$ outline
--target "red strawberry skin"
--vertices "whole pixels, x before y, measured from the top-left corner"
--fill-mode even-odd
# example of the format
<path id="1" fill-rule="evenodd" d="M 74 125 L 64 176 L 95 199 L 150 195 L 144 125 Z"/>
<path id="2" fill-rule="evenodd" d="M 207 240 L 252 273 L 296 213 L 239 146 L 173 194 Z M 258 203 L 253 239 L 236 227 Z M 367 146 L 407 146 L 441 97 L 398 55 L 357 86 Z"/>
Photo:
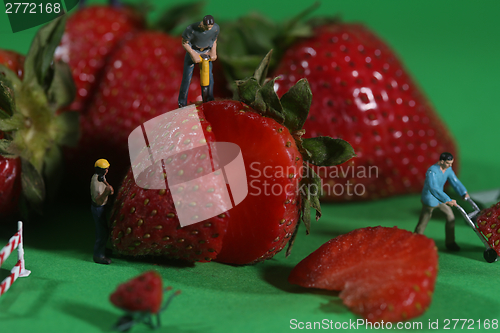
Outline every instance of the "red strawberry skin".
<path id="1" fill-rule="evenodd" d="M 288 279 L 290 283 L 309 288 L 317 288 L 341 291 L 339 296 L 352 311 L 362 316 L 371 322 L 386 321 L 394 322 L 411 319 L 420 315 L 430 306 L 437 274 L 438 256 L 434 241 L 422 235 L 415 234 L 398 228 L 368 227 L 350 232 L 327 242 L 299 263 L 292 271 Z"/>
<path id="2" fill-rule="evenodd" d="M 144 312 L 157 313 L 160 309 L 163 295 L 162 284 L 162 279 L 158 272 L 154 271 L 148 271 L 129 281 L 118 286 L 118 287 L 114 293 L 110 295 L 110 301 L 116 306 L 128 312 Z"/>
<path id="3" fill-rule="evenodd" d="M 110 183 L 118 184 L 123 178 L 130 165 L 127 140 L 131 131 L 146 121 L 159 115 L 178 108 L 177 99 L 180 85 L 182 78 L 183 62 L 185 51 L 181 44 L 181 40 L 159 32 L 139 32 L 126 41 L 114 52 L 107 65 L 96 95 L 90 105 L 86 114 L 80 118 L 81 138 L 77 148 L 66 152 L 75 170 L 80 171 L 82 167 L 91 166 L 98 158 L 107 158 L 113 168 L 109 175 Z M 193 76 L 189 97 L 195 99 L 201 99 L 199 81 Z"/>
<path id="4" fill-rule="evenodd" d="M 94 5 L 80 9 L 68 19 L 61 44 L 56 52 L 56 58 L 64 60 L 70 65 L 77 90 L 77 94 L 74 101 L 70 107 L 70 110 L 83 111 L 95 92 L 102 75 L 102 71 L 105 66 L 107 59 L 123 38 L 128 38 L 133 33 L 144 28 L 144 18 L 130 7 L 126 6 L 115 7 Z"/>
<path id="5" fill-rule="evenodd" d="M 241 102 L 221 100 L 202 104 L 199 108 L 203 111 L 211 125 L 217 141 L 235 143 L 240 147 L 245 165 L 248 187 L 248 195 L 242 202 L 229 211 L 230 216 L 229 223 L 222 249 L 216 260 L 220 262 L 234 264 L 248 264 L 271 258 L 287 245 L 299 219 L 300 198 L 299 185 L 302 174 L 302 159 L 292 136 L 286 127 L 269 118 L 263 117 Z"/>
<path id="6" fill-rule="evenodd" d="M 0 50 L 0 64 L 2 64 L 16 73 L 19 78 L 22 79 L 23 77 L 24 62 L 25 58 L 23 55 L 19 54 L 16 52 L 8 50 Z"/>
<path id="7" fill-rule="evenodd" d="M 120 253 L 133 256 L 144 255 L 154 255 L 174 259 L 205 262 L 213 260 L 220 251 L 229 218 L 228 213 L 222 213 L 201 222 L 181 227 L 178 214 L 171 191 L 175 192 L 177 200 L 181 201 L 183 205 L 190 205 L 201 208 L 201 214 L 220 204 L 222 195 L 221 185 L 225 189 L 225 182 L 219 178 L 210 175 L 212 159 L 207 151 L 195 148 L 198 142 L 209 145 L 216 141 L 210 125 L 206 120 L 204 115 L 193 107 L 196 117 L 181 119 L 176 122 L 169 122 L 166 129 L 160 132 L 161 137 L 156 137 L 154 133 L 149 133 L 155 142 L 150 141 L 150 147 L 158 156 L 165 150 L 186 149 L 181 152 L 163 159 L 164 168 L 156 181 L 149 181 L 147 186 L 145 181 L 152 178 L 154 167 L 150 167 L 135 180 L 131 169 L 126 177 L 118 194 L 111 219 L 113 228 L 111 235 L 115 249 Z M 148 163 L 147 149 L 134 160 L 135 171 L 141 164 Z M 200 183 L 186 185 L 185 181 L 202 175 L 207 177 Z M 163 172 L 168 172 L 168 187 L 161 189 L 161 185 L 165 186 Z M 138 184 L 150 188 L 146 189 L 138 186 Z M 204 130 L 200 135 L 199 126 Z"/>
<path id="8" fill-rule="evenodd" d="M 5 158 L 0 156 L 0 221 L 2 221 L 4 217 L 10 216 L 17 212 L 18 203 L 21 192 L 21 162 L 19 158 L 11 159 L 13 158 Z"/>
<path id="9" fill-rule="evenodd" d="M 486 238 L 490 246 L 500 255 L 500 202 L 491 207 L 482 211 L 477 219 L 477 224 L 478 228 L 481 232 Z"/>
<path id="10" fill-rule="evenodd" d="M 426 169 L 437 161 L 442 152 L 450 152 L 456 157 L 457 149 L 453 139 L 433 108 L 416 85 L 394 53 L 380 38 L 363 25 L 342 23 L 321 26 L 316 29 L 313 37 L 299 41 L 287 50 L 274 74 L 283 76 L 276 83 L 278 94 L 282 95 L 297 80 L 304 77 L 308 79 L 314 97 L 308 119 L 304 127 L 306 131 L 305 138 L 324 135 L 347 140 L 353 147 L 358 156 L 344 165 L 318 171 L 324 180 L 325 199 L 338 201 L 375 199 L 395 195 L 420 192 L 424 185 Z"/>

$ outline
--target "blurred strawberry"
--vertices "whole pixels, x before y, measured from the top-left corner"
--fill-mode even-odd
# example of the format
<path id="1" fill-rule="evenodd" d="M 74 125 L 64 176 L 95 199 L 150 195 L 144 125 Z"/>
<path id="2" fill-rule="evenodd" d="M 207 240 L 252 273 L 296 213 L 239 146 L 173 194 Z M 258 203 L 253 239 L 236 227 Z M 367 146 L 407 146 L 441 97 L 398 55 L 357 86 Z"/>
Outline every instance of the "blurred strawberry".
<path id="1" fill-rule="evenodd" d="M 94 5 L 87 7 L 81 6 L 74 14 L 69 17 L 61 43 L 56 51 L 56 58 L 64 61 L 70 65 L 77 90 L 75 101 L 70 105 L 70 109 L 76 111 L 84 111 L 92 97 L 95 93 L 103 73 L 102 72 L 109 56 L 123 39 L 130 37 L 133 33 L 143 29 L 145 24 L 143 16 L 131 6 Z"/>
<path id="2" fill-rule="evenodd" d="M 61 145 L 75 144 L 78 133 L 77 114 L 70 112 L 57 116 L 56 111 L 66 106 L 73 100 L 74 88 L 69 69 L 66 64 L 60 62 L 40 61 L 40 59 L 51 59 L 64 31 L 65 18 L 58 18 L 40 29 L 33 42 L 26 58 L 11 51 L 0 51 L 0 195 L 0 217 L 17 213 L 19 198 L 25 198 L 33 209 L 40 211 L 47 191 L 51 196 L 55 193 L 61 172 Z"/>
<path id="3" fill-rule="evenodd" d="M 300 39 L 288 48 L 273 73 L 282 77 L 276 81 L 276 90 L 280 96 L 299 78 L 308 78 L 314 98 L 306 127 L 306 138 L 326 135 L 343 139 L 351 143 L 358 157 L 339 167 L 317 169 L 324 181 L 326 199 L 339 201 L 373 199 L 421 191 L 427 168 L 446 150 L 456 156 L 457 150 L 456 145 L 448 130 L 431 105 L 414 82 L 394 52 L 373 32 L 361 24 L 337 23 L 328 23 L 317 26 L 312 37 Z"/>

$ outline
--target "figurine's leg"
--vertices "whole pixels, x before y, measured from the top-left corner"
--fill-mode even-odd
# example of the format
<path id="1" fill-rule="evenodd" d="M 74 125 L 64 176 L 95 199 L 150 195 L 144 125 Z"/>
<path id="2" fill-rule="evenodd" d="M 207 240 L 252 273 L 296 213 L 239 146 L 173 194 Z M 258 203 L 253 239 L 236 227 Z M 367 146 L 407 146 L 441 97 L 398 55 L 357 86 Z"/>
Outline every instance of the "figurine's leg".
<path id="1" fill-rule="evenodd" d="M 445 244 L 447 248 L 452 251 L 459 251 L 460 247 L 456 244 L 455 239 L 455 217 L 451 207 L 445 204 L 441 204 L 437 207 L 446 215 L 445 234 Z"/>
<path id="2" fill-rule="evenodd" d="M 422 208 L 417 226 L 416 225 L 415 233 L 420 234 L 424 234 L 424 232 L 429 221 L 432 215 L 432 213 L 435 207 L 425 206 L 427 205 L 422 204 Z"/>
<path id="3" fill-rule="evenodd" d="M 214 87 L 214 81 L 212 72 L 213 66 L 212 61 L 210 61 L 209 64 L 209 76 L 210 78 L 208 90 L 208 101 L 213 101 L 214 99 L 213 91 Z"/>
<path id="4" fill-rule="evenodd" d="M 185 56 L 184 63 L 183 76 L 179 93 L 178 102 L 179 107 L 183 107 L 187 105 L 187 102 L 189 87 L 191 80 L 194 68 L 194 63 L 188 53 L 187 52 Z"/>
<path id="5" fill-rule="evenodd" d="M 86 5 L 85 4 L 86 0 L 80 0 L 79 3 L 79 7 L 82 8 Z"/>
<path id="6" fill-rule="evenodd" d="M 121 6 L 121 2 L 118 0 L 109 0 L 109 3 L 112 7 L 116 7 Z"/>
<path id="7" fill-rule="evenodd" d="M 111 260 L 105 257 L 105 250 L 108 237 L 108 229 L 106 220 L 104 214 L 104 206 L 97 207 L 95 206 L 91 206 L 91 209 L 95 224 L 95 240 L 93 258 L 94 262 L 102 264 L 110 264 Z"/>

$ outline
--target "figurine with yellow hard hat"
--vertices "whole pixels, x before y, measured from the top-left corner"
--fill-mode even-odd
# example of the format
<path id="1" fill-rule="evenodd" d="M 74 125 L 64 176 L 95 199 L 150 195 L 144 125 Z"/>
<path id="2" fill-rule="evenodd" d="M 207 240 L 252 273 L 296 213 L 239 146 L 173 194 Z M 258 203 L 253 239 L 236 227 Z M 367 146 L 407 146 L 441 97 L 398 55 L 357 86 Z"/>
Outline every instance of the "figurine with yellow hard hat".
<path id="1" fill-rule="evenodd" d="M 95 224 L 96 238 L 94 248 L 93 259 L 95 263 L 104 264 L 110 264 L 111 260 L 105 256 L 105 250 L 107 241 L 109 236 L 109 232 L 105 214 L 105 206 L 108 200 L 108 196 L 113 195 L 114 193 L 113 187 L 107 183 L 105 176 L 108 172 L 110 164 L 106 159 L 100 159 L 95 162 L 94 169 L 95 169 L 94 174 L 91 180 L 90 188 L 91 196 L 91 209 Z"/>

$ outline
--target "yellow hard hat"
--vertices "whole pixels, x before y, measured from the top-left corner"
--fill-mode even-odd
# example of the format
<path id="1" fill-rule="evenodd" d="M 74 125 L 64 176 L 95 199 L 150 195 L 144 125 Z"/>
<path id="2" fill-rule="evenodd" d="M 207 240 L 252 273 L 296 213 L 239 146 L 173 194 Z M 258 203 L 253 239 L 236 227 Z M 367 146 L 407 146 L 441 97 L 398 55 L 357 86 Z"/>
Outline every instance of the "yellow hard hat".
<path id="1" fill-rule="evenodd" d="M 96 161 L 94 166 L 97 167 L 104 169 L 105 169 L 109 168 L 110 164 L 109 163 L 106 159 L 100 159 Z"/>

